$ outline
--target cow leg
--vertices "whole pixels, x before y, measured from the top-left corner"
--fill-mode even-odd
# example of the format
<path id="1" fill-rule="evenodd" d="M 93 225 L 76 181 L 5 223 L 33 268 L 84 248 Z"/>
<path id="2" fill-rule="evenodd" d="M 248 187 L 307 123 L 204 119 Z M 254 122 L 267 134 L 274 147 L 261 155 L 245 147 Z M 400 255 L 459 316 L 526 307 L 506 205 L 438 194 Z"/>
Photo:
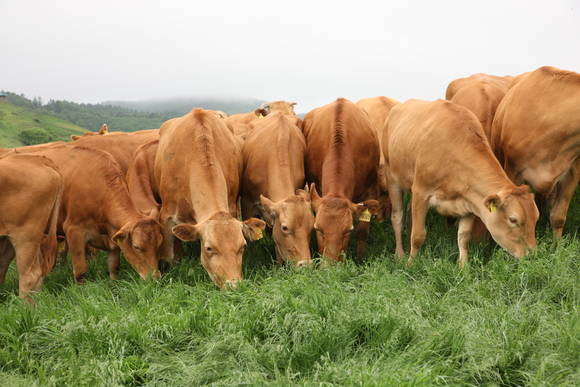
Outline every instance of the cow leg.
<path id="1" fill-rule="evenodd" d="M 118 280 L 119 277 L 118 274 L 120 262 L 120 248 L 116 248 L 108 252 L 108 255 L 107 260 L 110 279 L 114 280 Z"/>
<path id="2" fill-rule="evenodd" d="M 401 258 L 404 256 L 404 252 L 402 238 L 403 210 L 402 192 L 401 188 L 395 184 L 391 183 L 389 185 L 389 195 L 391 202 L 392 207 L 391 216 L 391 222 L 393 230 L 395 235 L 396 247 L 396 253 L 399 258 Z"/>
<path id="3" fill-rule="evenodd" d="M 57 250 L 59 258 L 59 263 L 62 265 L 66 265 L 68 253 L 68 245 L 65 238 L 61 239 L 58 239 L 57 246 Z M 61 238 L 63 237 L 58 237 Z"/>
<path id="4" fill-rule="evenodd" d="M 550 222 L 555 238 L 560 239 L 562 236 L 569 206 L 571 200 L 579 183 L 580 175 L 580 162 L 577 162 L 568 172 L 560 182 L 553 197 L 550 200 L 551 207 L 550 212 Z"/>
<path id="5" fill-rule="evenodd" d="M 84 283 L 84 276 L 88 270 L 88 267 L 86 259 L 86 240 L 85 233 L 79 230 L 73 228 L 65 231 L 69 248 L 71 253 L 73 268 L 73 275 L 76 282 L 80 284 Z"/>
<path id="6" fill-rule="evenodd" d="M 39 242 L 21 241 L 13 241 L 14 248 L 16 255 L 16 261 L 19 278 L 19 296 L 29 302 L 33 301 L 27 296 L 32 292 L 38 291 L 41 285 L 43 280 L 41 260 L 40 244 Z"/>
<path id="7" fill-rule="evenodd" d="M 242 196 L 241 203 L 242 220 L 243 219 L 248 219 L 254 216 L 255 216 L 254 212 L 254 203 L 251 202 L 246 196 Z"/>
<path id="8" fill-rule="evenodd" d="M 366 244 L 368 238 L 370 227 L 370 222 L 359 221 L 356 228 L 357 246 L 357 255 L 356 253 L 358 263 L 362 263 L 362 259 L 364 255 Z"/>
<path id="9" fill-rule="evenodd" d="M 163 242 L 160 248 L 160 259 L 172 265 L 175 261 L 174 248 L 174 236 L 172 232 L 172 228 L 175 224 L 173 218 L 173 214 L 170 214 L 162 207 L 160 215 L 160 222 L 162 226 L 163 238 Z"/>
<path id="10" fill-rule="evenodd" d="M 408 264 L 412 264 L 420 248 L 423 244 L 426 237 L 425 220 L 428 208 L 428 202 L 422 193 L 414 191 L 412 195 L 412 216 L 411 245 L 410 258 L 409 256 Z"/>
<path id="11" fill-rule="evenodd" d="M 476 217 L 472 215 L 468 215 L 463 217 L 459 221 L 457 238 L 460 254 L 459 267 L 463 268 L 467 262 L 468 258 L 468 244 L 471 238 L 472 228 Z"/>
<path id="12" fill-rule="evenodd" d="M 8 238 L 0 238 L 0 284 L 4 284 L 6 275 L 11 262 L 15 256 L 15 252 Z"/>
<path id="13" fill-rule="evenodd" d="M 183 257 L 185 256 L 184 242 L 176 238 L 174 240 L 174 250 L 173 248 L 174 253 L 174 257 L 176 261 L 178 261 Z"/>

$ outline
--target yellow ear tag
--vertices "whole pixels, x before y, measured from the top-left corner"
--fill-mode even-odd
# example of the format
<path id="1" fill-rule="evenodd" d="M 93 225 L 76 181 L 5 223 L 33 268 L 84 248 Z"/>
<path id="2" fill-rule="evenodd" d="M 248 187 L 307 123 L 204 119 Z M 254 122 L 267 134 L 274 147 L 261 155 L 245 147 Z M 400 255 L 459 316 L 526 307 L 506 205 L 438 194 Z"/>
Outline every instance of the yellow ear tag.
<path id="1" fill-rule="evenodd" d="M 359 221 L 366 222 L 370 222 L 372 216 L 369 210 L 367 209 L 365 209 L 361 214 L 359 218 Z"/>
<path id="2" fill-rule="evenodd" d="M 257 227 L 253 229 L 256 235 L 256 239 L 254 240 L 258 240 L 263 238 L 263 230 L 261 228 Z"/>
<path id="3" fill-rule="evenodd" d="M 497 208 L 495 204 L 494 203 L 490 203 L 489 208 L 490 212 L 492 212 L 492 213 L 497 211 Z"/>
<path id="4" fill-rule="evenodd" d="M 264 116 L 260 113 L 258 116 L 259 119 L 263 118 Z"/>
<path id="5" fill-rule="evenodd" d="M 109 130 L 107 129 L 106 128 L 103 132 L 103 135 L 108 135 L 109 134 Z"/>

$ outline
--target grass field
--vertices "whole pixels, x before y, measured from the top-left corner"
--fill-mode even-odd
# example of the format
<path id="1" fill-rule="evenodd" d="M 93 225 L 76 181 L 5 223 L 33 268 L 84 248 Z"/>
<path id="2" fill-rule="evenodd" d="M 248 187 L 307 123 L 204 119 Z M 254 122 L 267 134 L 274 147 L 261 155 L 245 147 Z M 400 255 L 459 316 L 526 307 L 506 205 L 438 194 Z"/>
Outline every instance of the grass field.
<path id="1" fill-rule="evenodd" d="M 217 291 L 195 257 L 198 246 L 191 246 L 191 255 L 157 281 L 142 281 L 124 262 L 121 281 L 109 281 L 104 260 L 92 263 L 86 286 L 73 285 L 70 266 L 58 267 L 47 278 L 43 292 L 38 295 L 36 308 L 17 299 L 17 281 L 14 267 L 0 293 L 0 385 L 13 386 L 50 385 L 195 385 L 199 384 L 300 385 L 571 385 L 580 385 L 580 313 L 579 309 L 580 197 L 577 192 L 570 212 L 565 239 L 557 243 L 550 236 L 545 219 L 538 225 L 539 248 L 528 258 L 519 262 L 490 243 L 472 247 L 469 267 L 458 270 L 455 227 L 450 227 L 437 215 L 429 214 L 427 243 L 411 269 L 393 257 L 394 244 L 390 224 L 373 224 L 366 263 L 358 266 L 351 262 L 324 270 L 279 268 L 274 265 L 272 241 L 263 240 L 251 245 L 245 256 L 245 280 L 237 291 Z"/>
<path id="2" fill-rule="evenodd" d="M 13 105 L 7 102 L 0 101 L 0 147 L 17 147 L 23 145 L 18 135 L 22 130 L 29 129 L 44 129 L 53 140 L 70 140 L 70 134 L 83 134 L 86 130 L 74 124 L 49 114 L 39 112 L 29 109 Z"/>

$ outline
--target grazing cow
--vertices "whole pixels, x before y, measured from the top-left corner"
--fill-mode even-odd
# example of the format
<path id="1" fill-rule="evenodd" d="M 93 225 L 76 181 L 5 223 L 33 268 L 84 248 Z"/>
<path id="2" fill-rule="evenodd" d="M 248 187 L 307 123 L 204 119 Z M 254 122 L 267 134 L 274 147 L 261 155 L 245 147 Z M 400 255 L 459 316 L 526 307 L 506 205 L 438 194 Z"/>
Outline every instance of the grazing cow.
<path id="1" fill-rule="evenodd" d="M 162 204 L 160 220 L 164 228 L 165 243 L 162 255 L 168 262 L 173 260 L 172 234 L 185 241 L 201 239 L 201 263 L 217 286 L 221 288 L 225 285 L 235 286 L 242 276 L 242 256 L 246 243 L 245 239 L 254 240 L 261 238 L 265 224 L 262 220 L 253 218 L 241 222 L 235 218 L 238 213 L 237 203 L 242 169 L 241 147 L 224 122 L 213 114 L 202 109 L 193 109 L 190 113 L 164 123 L 160 130 L 160 138 L 155 160 L 154 174 Z"/>
<path id="2" fill-rule="evenodd" d="M 356 105 L 368 114 L 371 125 L 376 132 L 379 142 L 379 148 L 386 120 L 392 108 L 400 102 L 384 96 L 380 96 L 376 97 L 362 99 L 357 102 Z M 384 169 L 384 157 L 381 151 L 378 171 L 379 191 L 376 196 L 379 198 L 380 208 L 376 216 L 382 221 L 389 215 L 390 207 L 390 202 L 386 194 L 387 188 L 386 177 Z"/>
<path id="3" fill-rule="evenodd" d="M 56 146 L 34 154 L 42 154 L 55 162 L 64 178 L 64 190 L 59 219 L 59 231 L 64 233 L 72 256 L 74 279 L 81 283 L 87 270 L 86 255 L 86 245 L 110 252 L 109 257 L 109 272 L 112 279 L 118 278 L 119 257 L 121 250 L 127 260 L 144 279 L 148 276 L 159 277 L 158 264 L 158 250 L 162 242 L 161 227 L 157 221 L 140 213 L 135 207 L 129 195 L 124 175 L 119 165 L 109 153 L 95 149 L 78 146 L 74 145 Z"/>
<path id="4" fill-rule="evenodd" d="M 514 256 L 523 257 L 527 250 L 536 246 L 535 227 L 539 214 L 528 186 L 516 186 L 507 176 L 494 156 L 477 117 L 466 108 L 448 101 L 439 100 L 431 102 L 418 100 L 410 100 L 393 108 L 387 122 L 382 144 L 386 165 L 389 194 L 393 206 L 391 219 L 396 239 L 396 251 L 399 258 L 404 255 L 401 235 L 402 223 L 402 191 L 412 191 L 412 222 L 410 264 L 426 238 L 425 219 L 429 206 L 434 207 L 441 215 L 459 217 L 458 243 L 460 252 L 460 267 L 464 266 L 467 261 L 467 247 L 475 215 L 481 219 L 490 232 L 494 240 Z"/>
<path id="5" fill-rule="evenodd" d="M 491 138 L 492 148 L 509 176 L 516 183 L 527 183 L 542 197 L 547 200 L 550 207 L 550 221 L 555 237 L 561 238 L 569 205 L 580 180 L 580 74 L 551 67 L 542 67 L 534 71 L 519 77 L 504 98 L 497 110 L 492 129 Z"/>
<path id="6" fill-rule="evenodd" d="M 378 138 L 365 113 L 350 101 L 341 98 L 332 103 L 313 110 L 305 116 L 303 128 L 307 144 L 306 157 L 307 178 L 311 183 L 311 201 L 316 215 L 314 228 L 317 234 L 319 252 L 334 261 L 342 260 L 341 253 L 346 249 L 355 219 L 359 220 L 357 234 L 359 240 L 357 254 L 360 258 L 364 251 L 364 244 L 368 235 L 370 216 L 378 211 L 379 203 L 373 199 L 357 204 L 353 204 L 371 196 L 376 192 L 379 151 Z M 316 187 L 320 187 L 323 197 L 319 196 Z"/>
<path id="7" fill-rule="evenodd" d="M 96 149 L 107 152 L 113 156 L 121 168 L 123 174 L 126 174 L 133 159 L 133 155 L 138 147 L 148 142 L 158 139 L 158 129 L 150 129 L 129 133 L 119 132 L 111 133 L 105 136 L 90 136 L 82 137 L 74 142 L 74 145 Z"/>
<path id="8" fill-rule="evenodd" d="M 26 296 L 39 289 L 45 276 L 52 268 L 55 262 L 57 245 L 56 235 L 58 214 L 63 188 L 63 179 L 54 163 L 45 157 L 12 152 L 0 157 L 0 218 L 0 284 L 4 282 L 9 265 L 15 255 L 19 277 L 19 296 L 31 300 Z"/>
<path id="9" fill-rule="evenodd" d="M 449 84 L 446 91 L 446 99 L 450 101 L 465 107 L 472 111 L 478 118 L 488 139 L 490 138 L 491 128 L 493 120 L 497 107 L 508 90 L 514 77 L 508 76 L 503 77 L 484 74 L 474 74 L 469 77 L 456 79 Z"/>
<path id="10" fill-rule="evenodd" d="M 242 180 L 242 211 L 244 219 L 254 216 L 262 216 L 273 230 L 273 236 L 276 246 L 277 263 L 281 264 L 285 261 L 294 263 L 298 266 L 310 265 L 311 257 L 309 245 L 310 235 L 314 222 L 314 217 L 311 211 L 310 196 L 301 189 L 305 184 L 304 159 L 305 151 L 305 138 L 297 125 L 297 117 L 275 112 L 258 121 L 253 130 L 247 137 L 243 147 L 244 170 Z"/>
<path id="11" fill-rule="evenodd" d="M 257 109 L 252 112 L 236 114 L 232 115 L 226 119 L 227 126 L 235 135 L 243 137 L 250 131 L 252 130 L 252 123 L 261 118 L 273 112 L 277 111 L 284 114 L 295 115 L 294 108 L 297 102 L 275 101 L 261 104 Z"/>

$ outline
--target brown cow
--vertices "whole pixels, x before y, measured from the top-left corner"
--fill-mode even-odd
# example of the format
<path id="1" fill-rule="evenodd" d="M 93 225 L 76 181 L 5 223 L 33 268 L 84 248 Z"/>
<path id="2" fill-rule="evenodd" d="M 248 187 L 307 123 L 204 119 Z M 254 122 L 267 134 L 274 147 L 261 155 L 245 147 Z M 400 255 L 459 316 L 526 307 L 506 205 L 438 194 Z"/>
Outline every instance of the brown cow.
<path id="1" fill-rule="evenodd" d="M 232 115 L 226 119 L 227 126 L 235 135 L 243 137 L 252 130 L 252 123 L 261 118 L 271 113 L 277 111 L 284 114 L 295 115 L 294 108 L 297 102 L 276 101 L 271 102 L 267 102 L 260 105 L 257 109 L 252 112 L 235 114 Z"/>
<path id="2" fill-rule="evenodd" d="M 105 136 L 90 136 L 82 137 L 74 142 L 74 145 L 92 148 L 107 152 L 113 156 L 121 168 L 123 174 L 126 174 L 133 159 L 133 155 L 138 147 L 148 142 L 153 141 L 158 139 L 159 134 L 159 129 L 152 129 L 128 133 L 122 132 L 111 133 Z"/>
<path id="3" fill-rule="evenodd" d="M 306 157 L 307 179 L 314 183 L 311 187 L 312 205 L 316 214 L 314 227 L 317 233 L 318 246 L 320 253 L 334 261 L 342 260 L 341 253 L 346 249 L 350 235 L 353 229 L 354 220 L 359 220 L 357 233 L 359 241 L 357 255 L 361 257 L 364 251 L 364 242 L 368 235 L 370 216 L 378 211 L 379 203 L 375 200 L 368 200 L 358 204 L 354 203 L 368 198 L 370 192 L 376 192 L 377 178 L 380 151 L 376 134 L 364 112 L 351 102 L 345 99 L 338 99 L 334 102 L 313 110 L 305 116 L 303 130 L 307 144 Z M 321 188 L 322 198 L 318 194 L 315 185 Z"/>
<path id="4" fill-rule="evenodd" d="M 392 108 L 400 102 L 393 99 L 383 96 L 360 99 L 356 104 L 356 105 L 368 114 L 369 119 L 373 128 L 376 132 L 379 142 L 379 148 L 381 142 L 386 120 Z M 378 177 L 380 192 L 376 192 L 379 199 L 380 207 L 377 216 L 382 222 L 389 214 L 390 208 L 390 202 L 386 194 L 387 188 L 386 176 L 384 169 L 384 157 L 381 151 L 378 173 Z"/>
<path id="5" fill-rule="evenodd" d="M 302 189 L 305 184 L 304 159 L 305 151 L 305 139 L 297 124 L 297 117 L 275 112 L 258 121 L 253 130 L 247 137 L 243 147 L 244 171 L 242 179 L 242 211 L 244 219 L 261 215 L 273 229 L 273 238 L 276 244 L 277 263 L 281 264 L 285 261 L 294 263 L 298 266 L 310 265 L 311 259 L 309 244 L 310 234 L 315 220 L 311 211 L 310 196 Z"/>
<path id="6" fill-rule="evenodd" d="M 54 161 L 64 177 L 64 190 L 59 219 L 59 232 L 64 232 L 72 257 L 74 277 L 76 281 L 82 282 L 87 269 L 85 252 L 87 244 L 99 249 L 112 252 L 109 256 L 109 270 L 111 278 L 116 279 L 118 275 L 119 255 L 121 250 L 128 261 L 144 279 L 150 274 L 158 278 L 158 249 L 162 242 L 161 227 L 157 221 L 140 213 L 135 207 L 129 195 L 124 175 L 119 165 L 110 154 L 96 149 L 79 146 L 75 145 L 56 146 L 34 154 L 44 155 Z"/>
<path id="7" fill-rule="evenodd" d="M 511 87 L 498 108 L 492 127 L 491 145 L 509 177 L 516 183 L 526 183 L 550 203 L 550 221 L 555 237 L 560 238 L 563 232 L 568 208 L 580 179 L 580 74 L 551 67 L 542 67 L 532 72 L 518 78 L 518 82 Z"/>
<path id="8" fill-rule="evenodd" d="M 242 276 L 242 256 L 246 243 L 245 239 L 257 240 L 261 237 L 265 224 L 262 220 L 252 218 L 242 222 L 236 219 L 238 211 L 237 205 L 242 167 L 241 147 L 224 122 L 211 113 L 200 109 L 193 109 L 190 113 L 164 123 L 160 130 L 160 139 L 155 161 L 155 178 L 162 204 L 160 220 L 164 227 L 165 244 L 162 255 L 168 261 L 173 260 L 172 233 L 184 241 L 201 239 L 201 263 L 217 286 L 222 287 L 227 284 L 235 287 Z"/>
<path id="9" fill-rule="evenodd" d="M 469 77 L 456 79 L 449 84 L 446 91 L 446 99 L 469 109 L 477 116 L 481 124 L 488 139 L 490 138 L 491 128 L 493 120 L 497 107 L 508 90 L 514 78 L 511 76 L 506 76 L 502 77 L 485 74 L 474 74 Z"/>
<path id="10" fill-rule="evenodd" d="M 538 217 L 537 208 L 527 186 L 516 187 L 507 176 L 494 156 L 478 119 L 471 111 L 459 105 L 443 100 L 432 101 L 410 100 L 393 108 L 387 122 L 382 144 L 388 176 L 389 194 L 393 206 L 391 219 L 396 239 L 396 251 L 399 258 L 404 255 L 401 236 L 402 222 L 402 191 L 412 191 L 412 222 L 410 264 L 426 238 L 425 219 L 429 206 L 434 207 L 441 215 L 459 217 L 458 243 L 460 252 L 460 267 L 464 266 L 467 261 L 467 245 L 470 238 L 474 216 L 481 218 L 495 241 L 516 257 L 524 257 L 526 250 L 536 246 L 535 227 Z"/>
<path id="11" fill-rule="evenodd" d="M 26 296 L 39 289 L 45 276 L 53 267 L 56 257 L 56 235 L 58 214 L 63 188 L 63 179 L 54 163 L 45 157 L 12 152 L 0 157 L 0 235 L 0 284 L 4 283 L 7 270 L 12 259 L 16 256 L 19 279 L 19 296 L 31 300 Z"/>

